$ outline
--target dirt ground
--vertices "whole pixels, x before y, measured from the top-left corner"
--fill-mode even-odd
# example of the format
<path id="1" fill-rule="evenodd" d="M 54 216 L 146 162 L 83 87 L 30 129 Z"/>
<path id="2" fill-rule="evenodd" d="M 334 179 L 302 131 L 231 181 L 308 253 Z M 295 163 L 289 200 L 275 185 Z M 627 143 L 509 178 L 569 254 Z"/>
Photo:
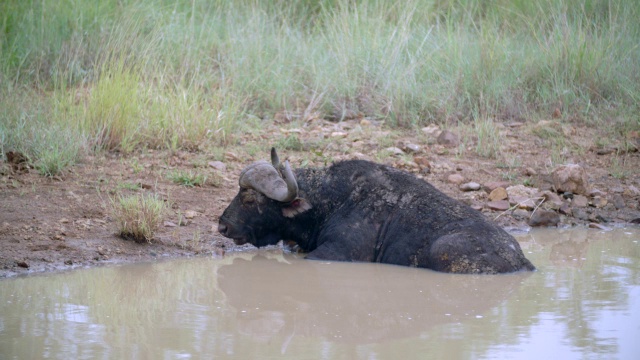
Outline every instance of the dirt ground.
<path id="1" fill-rule="evenodd" d="M 270 146 L 278 146 L 281 158 L 288 158 L 293 166 L 323 166 L 339 160 L 359 158 L 382 162 L 415 173 L 449 195 L 467 203 L 504 227 L 526 229 L 534 213 L 545 209 L 559 216 L 558 226 L 591 226 L 603 229 L 640 222 L 640 138 L 633 132 L 631 138 L 607 142 L 601 141 L 601 130 L 546 121 L 534 124 L 508 123 L 498 125 L 499 152 L 492 158 L 477 156 L 479 137 L 463 127 L 449 129 L 457 136 L 450 140 L 439 137 L 440 129 L 434 127 L 412 130 L 390 131 L 373 121 L 358 118 L 335 123 L 318 119 L 301 124 L 277 122 L 259 132 L 237 136 L 233 145 L 178 152 L 145 150 L 130 154 L 108 153 L 87 157 L 60 176 L 48 179 L 14 158 L 0 160 L 0 277 L 63 270 L 107 264 L 193 256 L 220 256 L 239 248 L 217 232 L 217 220 L 238 189 L 237 178 L 242 168 L 255 160 L 268 159 Z M 118 194 L 154 193 L 167 202 L 170 209 L 151 242 L 141 244 L 117 237 L 117 227 L 110 210 L 111 202 Z M 568 194 L 559 194 L 560 203 L 536 201 L 545 190 L 554 192 L 551 174 L 557 166 L 568 163 L 580 164 L 586 171 L 590 188 L 586 204 L 579 204 Z M 490 203 L 489 192 L 498 185 L 507 188 L 513 185 L 525 185 L 534 200 L 533 207 L 511 203 L 508 210 L 495 209 Z M 205 185 L 190 187 L 174 183 L 171 175 L 179 171 L 207 176 Z M 561 148 L 544 134 L 559 134 L 565 145 Z M 481 186 L 478 190 L 462 191 L 460 186 L 473 181 Z M 538 131 L 541 127 L 556 130 L 550 132 Z"/>

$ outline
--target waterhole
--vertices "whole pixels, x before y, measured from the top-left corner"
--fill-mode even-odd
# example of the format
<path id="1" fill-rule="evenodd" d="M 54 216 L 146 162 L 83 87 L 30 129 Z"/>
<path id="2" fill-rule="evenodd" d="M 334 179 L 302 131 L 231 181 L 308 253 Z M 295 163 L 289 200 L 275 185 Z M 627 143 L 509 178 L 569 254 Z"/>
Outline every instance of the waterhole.
<path id="1" fill-rule="evenodd" d="M 222 259 L 202 258 L 96 268 L 56 274 L 0 280 L 0 359 L 417 359 L 640 359 L 640 229 L 621 228 L 606 232 L 590 229 L 540 230 L 516 236 L 528 258 L 539 268 L 535 273 L 483 276 L 441 274 L 428 270 L 376 264 L 309 261 L 280 251 L 256 251 L 228 254 Z"/>

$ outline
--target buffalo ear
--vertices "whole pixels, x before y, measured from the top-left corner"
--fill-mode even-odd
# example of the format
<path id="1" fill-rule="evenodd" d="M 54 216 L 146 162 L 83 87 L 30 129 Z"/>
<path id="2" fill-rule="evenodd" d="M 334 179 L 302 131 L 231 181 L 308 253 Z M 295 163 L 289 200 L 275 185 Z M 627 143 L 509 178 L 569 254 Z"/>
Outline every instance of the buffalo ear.
<path id="1" fill-rule="evenodd" d="M 302 198 L 297 198 L 292 201 L 284 206 L 282 210 L 283 215 L 288 218 L 292 218 L 299 214 L 303 213 L 309 210 L 313 207 L 308 201 Z"/>

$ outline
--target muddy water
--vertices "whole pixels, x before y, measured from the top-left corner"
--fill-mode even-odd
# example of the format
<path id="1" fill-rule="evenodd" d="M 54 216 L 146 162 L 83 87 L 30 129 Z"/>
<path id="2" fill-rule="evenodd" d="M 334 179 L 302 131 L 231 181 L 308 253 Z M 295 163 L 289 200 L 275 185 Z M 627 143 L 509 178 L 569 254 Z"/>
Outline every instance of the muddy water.
<path id="1" fill-rule="evenodd" d="M 640 359 L 640 230 L 628 228 L 604 232 L 582 229 L 562 231 L 544 230 L 517 236 L 529 258 L 540 268 L 536 273 L 493 276 L 447 275 L 425 270 L 375 264 L 330 263 L 310 261 L 276 251 L 231 254 L 222 259 L 207 258 L 98 268 L 53 275 L 0 280 L 0 359 L 184 359 L 197 358 L 272 359 L 412 359 L 439 358 L 462 359 L 544 358 L 573 359 Z"/>

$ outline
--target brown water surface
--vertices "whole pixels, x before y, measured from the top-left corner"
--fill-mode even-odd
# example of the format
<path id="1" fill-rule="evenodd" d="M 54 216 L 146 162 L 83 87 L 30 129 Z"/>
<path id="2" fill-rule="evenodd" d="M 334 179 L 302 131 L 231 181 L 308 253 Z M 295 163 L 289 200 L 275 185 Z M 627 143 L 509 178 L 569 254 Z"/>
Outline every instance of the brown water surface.
<path id="1" fill-rule="evenodd" d="M 280 251 L 254 251 L 227 255 L 224 259 L 203 258 L 88 269 L 59 274 L 0 280 L 0 359 L 271 359 L 413 359 L 436 358 L 461 359 L 585 359 L 640 359 L 640 228 L 624 228 L 606 232 L 584 229 L 540 230 L 517 236 L 528 258 L 540 269 L 534 273 L 482 276 L 440 274 L 427 270 L 377 264 L 308 261 Z"/>

